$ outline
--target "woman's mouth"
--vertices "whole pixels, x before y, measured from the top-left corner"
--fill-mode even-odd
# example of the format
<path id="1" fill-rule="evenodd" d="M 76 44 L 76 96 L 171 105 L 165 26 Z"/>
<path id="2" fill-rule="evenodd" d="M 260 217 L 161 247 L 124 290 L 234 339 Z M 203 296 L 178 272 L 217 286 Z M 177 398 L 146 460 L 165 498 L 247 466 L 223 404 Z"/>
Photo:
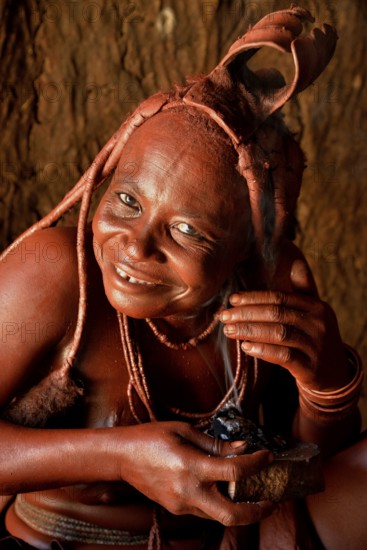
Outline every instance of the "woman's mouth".
<path id="1" fill-rule="evenodd" d="M 158 284 L 153 282 L 152 282 L 133 277 L 125 272 L 124 270 L 116 266 L 115 265 L 115 269 L 118 275 L 123 279 L 128 282 L 132 284 L 135 284 L 149 286 L 155 286 Z"/>

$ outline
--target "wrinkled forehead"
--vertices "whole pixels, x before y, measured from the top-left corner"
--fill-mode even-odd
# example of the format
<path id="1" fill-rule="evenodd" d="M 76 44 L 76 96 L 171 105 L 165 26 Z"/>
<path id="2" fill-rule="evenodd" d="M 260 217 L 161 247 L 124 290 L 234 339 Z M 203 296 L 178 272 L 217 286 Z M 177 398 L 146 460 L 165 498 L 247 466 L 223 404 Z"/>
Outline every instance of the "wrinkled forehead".
<path id="1" fill-rule="evenodd" d="M 171 183 L 184 180 L 189 175 L 191 181 L 198 180 L 202 185 L 203 192 L 208 191 L 210 187 L 214 187 L 217 193 L 228 195 L 229 190 L 232 194 L 237 187 L 241 195 L 247 194 L 247 186 L 244 179 L 237 170 L 238 156 L 230 141 L 220 128 L 207 122 L 200 114 L 197 118 L 190 113 L 183 111 L 166 111 L 154 116 L 142 124 L 131 136 L 122 153 L 115 177 L 125 180 L 131 174 L 140 174 L 153 171 L 173 177 Z"/>

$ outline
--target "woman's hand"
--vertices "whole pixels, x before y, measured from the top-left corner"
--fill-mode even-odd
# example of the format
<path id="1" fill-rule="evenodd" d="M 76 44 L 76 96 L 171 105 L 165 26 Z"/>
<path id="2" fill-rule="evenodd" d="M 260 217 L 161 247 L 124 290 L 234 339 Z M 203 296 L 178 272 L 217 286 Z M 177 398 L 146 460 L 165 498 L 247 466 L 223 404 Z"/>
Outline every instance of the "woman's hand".
<path id="1" fill-rule="evenodd" d="M 335 315 L 330 306 L 319 299 L 310 270 L 305 261 L 298 259 L 293 262 L 290 277 L 294 292 L 264 291 L 243 292 L 233 295 L 230 300 L 233 308 L 222 312 L 220 318 L 225 325 L 224 332 L 229 338 L 244 340 L 241 347 L 247 354 L 288 369 L 302 385 L 315 390 L 331 390 L 345 385 L 349 380 L 347 362 Z"/>
<path id="2" fill-rule="evenodd" d="M 247 443 L 241 442 L 228 443 L 211 437 L 183 422 L 157 422 L 122 428 L 121 438 L 117 436 L 119 428 L 113 428 L 114 448 L 114 460 L 118 459 L 121 469 L 120 473 L 121 477 L 150 499 L 158 503 L 174 514 L 192 514 L 203 518 L 215 520 L 225 525 L 244 525 L 260 521 L 274 509 L 274 504 L 269 502 L 245 503 L 234 503 L 219 491 L 217 482 L 226 482 L 240 480 L 261 470 L 272 460 L 272 454 L 268 451 L 260 451 L 252 454 L 240 455 L 245 449 Z"/>

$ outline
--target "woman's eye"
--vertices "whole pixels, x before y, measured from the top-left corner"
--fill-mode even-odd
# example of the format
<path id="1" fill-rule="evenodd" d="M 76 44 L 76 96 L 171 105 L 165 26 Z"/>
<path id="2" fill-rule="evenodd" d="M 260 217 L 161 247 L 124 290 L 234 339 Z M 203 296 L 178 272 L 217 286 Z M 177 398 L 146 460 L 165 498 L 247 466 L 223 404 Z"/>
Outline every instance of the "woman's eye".
<path id="1" fill-rule="evenodd" d="M 135 209 L 140 210 L 140 206 L 136 199 L 132 196 L 126 193 L 119 193 L 119 197 L 122 202 L 126 205 L 130 207 Z"/>
<path id="2" fill-rule="evenodd" d="M 189 224 L 184 222 L 179 222 L 175 227 L 182 233 L 186 235 L 195 237 L 199 238 L 203 238 L 202 237 L 201 233 L 196 230 L 193 226 Z"/>

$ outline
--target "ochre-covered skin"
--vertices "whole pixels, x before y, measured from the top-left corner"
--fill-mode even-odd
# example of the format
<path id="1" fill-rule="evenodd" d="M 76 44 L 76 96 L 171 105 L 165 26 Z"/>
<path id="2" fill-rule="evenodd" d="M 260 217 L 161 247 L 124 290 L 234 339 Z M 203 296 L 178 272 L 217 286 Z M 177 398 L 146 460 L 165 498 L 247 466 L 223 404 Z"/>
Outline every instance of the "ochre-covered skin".
<path id="1" fill-rule="evenodd" d="M 259 359 L 258 368 L 249 360 L 247 386 L 243 405 L 249 417 L 257 420 L 259 403 L 263 401 L 266 424 L 319 444 L 327 456 L 339 449 L 359 433 L 359 415 L 355 406 L 343 417 L 323 425 L 294 408 L 295 380 L 311 390 L 332 391 L 347 385 L 351 376 L 333 310 L 318 297 L 313 277 L 300 251 L 285 236 L 299 187 L 304 158 L 278 119 L 262 127 L 264 112 L 251 111 L 258 123 L 252 142 L 235 144 L 235 137 L 223 129 L 215 129 L 206 110 L 194 106 L 182 111 L 182 101 L 164 110 L 168 97 L 156 96 L 140 108 L 108 144 L 86 177 L 68 197 L 86 196 L 117 166 L 115 173 L 94 217 L 92 229 L 56 228 L 32 231 L 3 258 L 0 272 L 2 337 L 0 403 L 4 410 L 0 442 L 0 484 L 4 495 L 25 493 L 21 498 L 43 509 L 108 528 L 149 534 L 157 502 L 163 548 L 190 549 L 202 548 L 203 532 L 207 538 L 207 547 L 226 549 L 232 536 L 234 548 L 254 550 L 251 525 L 261 521 L 260 550 L 271 550 L 275 535 L 282 549 L 293 548 L 296 535 L 280 529 L 293 524 L 288 514 L 285 524 L 271 502 L 234 503 L 220 492 L 217 483 L 235 481 L 263 469 L 274 457 L 266 450 L 244 456 L 243 445 L 215 440 L 170 410 L 174 407 L 187 412 L 205 413 L 216 408 L 226 390 L 224 359 L 217 345 L 219 333 L 225 334 L 233 371 L 236 363 L 236 340 L 248 356 Z M 128 395 L 129 376 L 116 311 L 135 319 L 132 338 L 142 355 L 145 380 L 159 421 L 150 422 L 145 406 L 135 398 L 134 404 L 143 423 L 137 425 Z M 347 487 L 351 451 L 345 451 L 342 460 L 331 462 L 325 496 L 309 498 L 309 512 L 327 548 L 345 548 L 345 540 L 333 539 L 338 508 L 331 496 L 338 467 L 345 477 L 337 491 Z M 192 349 L 176 351 L 157 340 L 144 319 L 153 318 L 159 330 L 175 342 L 183 342 L 203 332 L 228 294 L 231 300 L 221 312 L 219 327 Z M 312 75 L 296 75 L 291 92 L 299 91 L 316 77 L 330 58 L 334 43 L 328 30 L 323 38 L 316 34 L 319 54 L 309 66 Z M 7 531 L 37 548 L 49 548 L 51 538 L 27 526 L 10 507 L 6 517 Z M 275 220 L 267 240 L 263 221 L 257 226 L 264 173 L 273 170 Z M 309 43 L 291 42 L 302 30 L 295 23 L 298 8 L 283 13 L 290 30 L 284 48 L 298 54 L 300 68 L 309 54 Z M 362 470 L 360 478 L 363 487 L 366 456 L 363 442 L 356 447 Z M 71 548 L 118 548 L 73 542 Z M 354 532 L 365 533 L 362 520 L 356 517 Z M 51 248 L 58 251 L 58 262 L 50 261 Z M 274 250 L 263 260 L 264 243 Z M 47 402 L 51 386 L 56 389 L 52 403 Z M 86 214 L 88 198 L 83 198 L 82 217 Z M 352 534 L 340 520 L 350 543 Z M 277 152 L 270 147 L 276 142 L 283 147 Z M 64 401 L 72 386 L 73 400 Z M 240 164 L 252 158 L 251 168 Z M 356 485 L 355 471 L 349 480 Z M 233 528 L 222 531 L 221 524 Z"/>

